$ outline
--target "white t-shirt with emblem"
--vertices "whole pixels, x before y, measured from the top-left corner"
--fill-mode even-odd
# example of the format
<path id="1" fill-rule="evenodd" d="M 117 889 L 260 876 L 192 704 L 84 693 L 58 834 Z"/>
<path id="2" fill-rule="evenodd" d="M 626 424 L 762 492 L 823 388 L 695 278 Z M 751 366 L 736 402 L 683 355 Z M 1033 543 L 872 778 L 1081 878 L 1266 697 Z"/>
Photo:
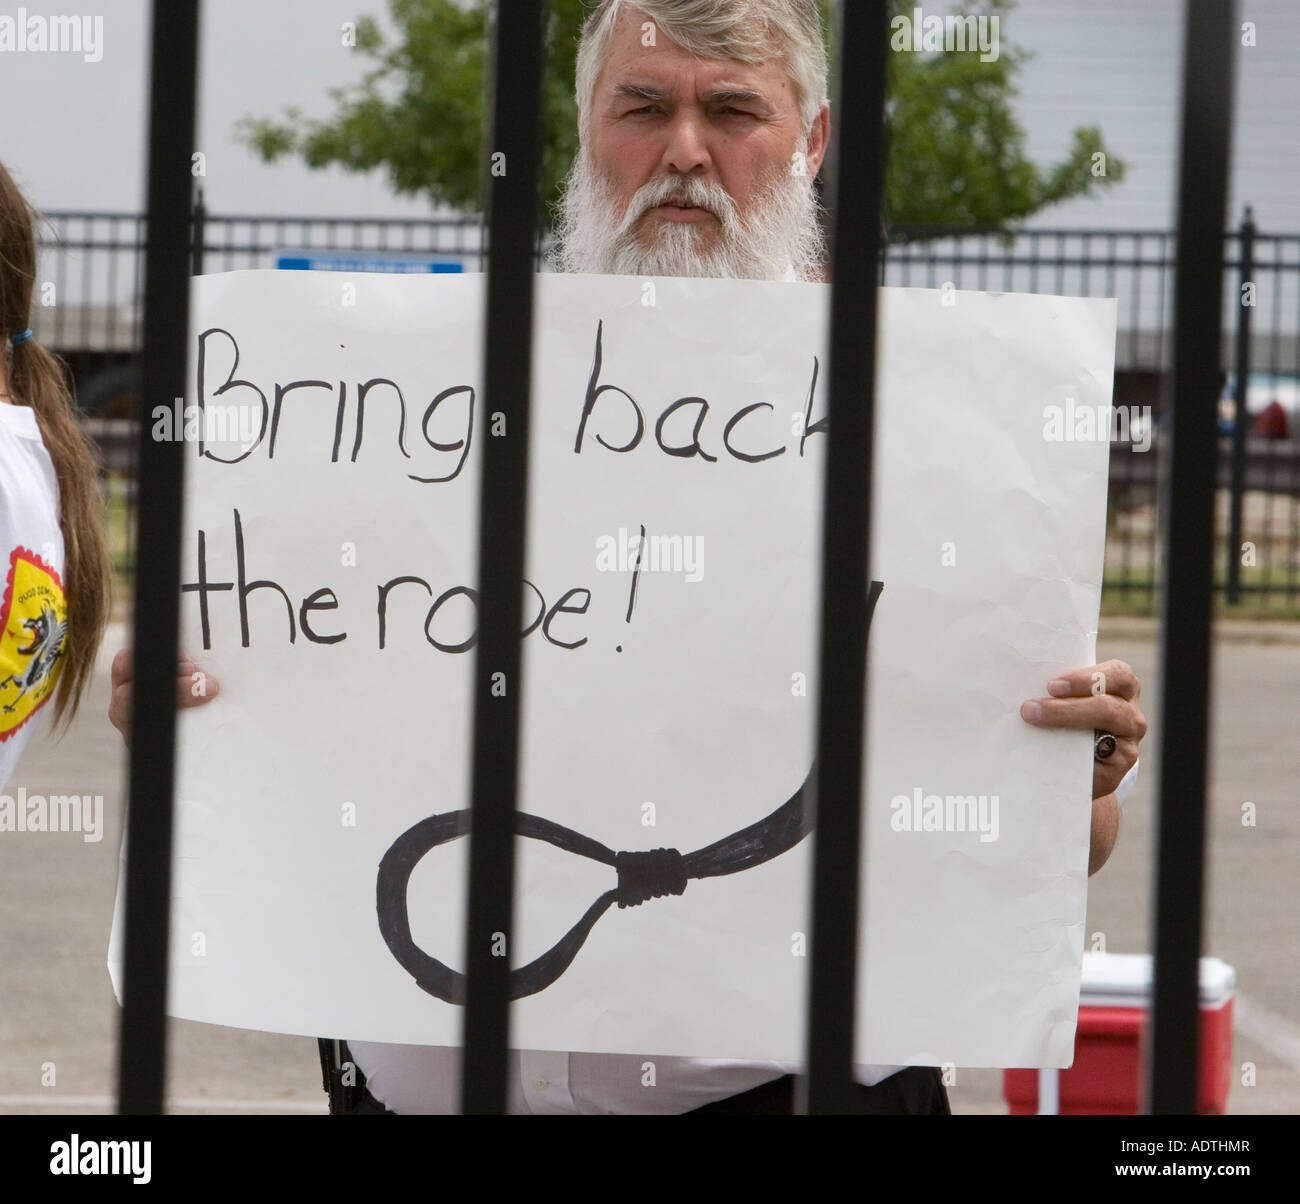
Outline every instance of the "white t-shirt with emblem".
<path id="1" fill-rule="evenodd" d="M 60 505 L 57 477 L 32 409 L 0 400 L 0 791 L 4 791 L 55 687 L 62 659 L 56 650 L 66 616 L 62 584 L 65 567 L 65 551 L 60 525 Z"/>

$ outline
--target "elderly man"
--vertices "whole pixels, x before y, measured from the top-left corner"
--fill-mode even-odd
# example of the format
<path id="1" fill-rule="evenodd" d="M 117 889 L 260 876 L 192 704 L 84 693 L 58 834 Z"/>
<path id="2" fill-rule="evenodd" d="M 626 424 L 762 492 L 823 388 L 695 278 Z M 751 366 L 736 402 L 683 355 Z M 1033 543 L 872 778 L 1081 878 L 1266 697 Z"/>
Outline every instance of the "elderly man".
<path id="1" fill-rule="evenodd" d="M 581 146 L 561 207 L 557 266 L 571 272 L 805 280 L 824 279 L 825 254 L 813 181 L 826 153 L 829 130 L 825 58 L 816 0 L 606 0 L 585 23 L 577 59 L 576 84 Z M 694 1058 L 515 1051 L 509 1088 L 510 1111 L 524 1113 L 790 1112 L 793 1101 L 791 1066 Z M 1138 706 L 1139 682 L 1126 663 L 1111 660 L 1047 683 L 1049 696 L 1024 703 L 1022 717 L 1040 726 L 1104 731 L 1094 769 L 1090 874 L 1107 859 L 1118 831 L 1117 789 L 1130 784 L 1145 723 Z M 358 1112 L 447 1113 L 458 1107 L 459 1052 L 451 1048 L 352 1042 L 349 1051 L 366 1080 Z M 935 1068 L 858 1066 L 858 1109 L 864 1113 L 948 1113 L 946 1091 Z M 124 728 L 129 704 L 129 663 L 115 664 L 114 722 Z M 192 706 L 187 668 L 182 664 L 181 702 Z"/>
<path id="2" fill-rule="evenodd" d="M 821 279 L 825 253 L 813 181 L 827 148 L 826 64 L 815 3 L 735 3 L 605 4 L 588 20 L 577 61 L 580 151 L 568 182 L 559 221 L 559 267 L 571 272 L 765 279 Z"/>

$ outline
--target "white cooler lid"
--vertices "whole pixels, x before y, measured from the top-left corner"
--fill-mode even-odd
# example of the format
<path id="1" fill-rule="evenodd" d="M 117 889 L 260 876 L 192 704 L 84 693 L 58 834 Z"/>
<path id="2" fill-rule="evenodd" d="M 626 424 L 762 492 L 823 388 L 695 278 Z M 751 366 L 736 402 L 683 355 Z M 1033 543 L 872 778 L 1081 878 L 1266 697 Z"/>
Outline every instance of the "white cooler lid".
<path id="1" fill-rule="evenodd" d="M 1149 1005 L 1151 997 L 1153 957 L 1149 954 L 1118 954 L 1085 952 L 1083 956 L 1080 1004 L 1091 1006 L 1119 1006 L 1136 1007 Z M 1202 957 L 1199 961 L 1199 1001 L 1202 1006 L 1217 1006 L 1226 1001 L 1235 991 L 1235 968 L 1218 958 Z"/>

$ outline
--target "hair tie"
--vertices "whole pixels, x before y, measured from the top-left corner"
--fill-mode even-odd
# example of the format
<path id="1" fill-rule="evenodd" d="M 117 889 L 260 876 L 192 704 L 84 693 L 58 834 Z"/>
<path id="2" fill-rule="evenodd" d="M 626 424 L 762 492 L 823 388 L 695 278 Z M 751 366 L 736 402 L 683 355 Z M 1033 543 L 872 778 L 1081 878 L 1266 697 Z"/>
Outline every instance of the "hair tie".
<path id="1" fill-rule="evenodd" d="M 10 341 L 13 346 L 18 346 L 28 341 L 32 336 L 32 330 L 29 328 L 20 333 L 10 337 Z"/>

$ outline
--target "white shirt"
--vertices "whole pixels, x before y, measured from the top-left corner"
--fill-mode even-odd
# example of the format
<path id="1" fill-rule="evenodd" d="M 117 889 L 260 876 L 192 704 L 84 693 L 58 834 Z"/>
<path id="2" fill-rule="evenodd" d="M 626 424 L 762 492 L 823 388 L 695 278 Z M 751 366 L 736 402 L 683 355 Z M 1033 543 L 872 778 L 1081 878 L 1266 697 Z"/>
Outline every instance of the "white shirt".
<path id="1" fill-rule="evenodd" d="M 1140 761 L 1139 757 L 1117 786 L 1114 792 L 1118 803 L 1121 807 L 1137 780 Z"/>
<path id="2" fill-rule="evenodd" d="M 506 1105 L 509 1114 L 678 1114 L 736 1095 L 800 1069 L 792 1064 L 660 1056 L 510 1050 Z M 409 1046 L 349 1040 L 348 1045 L 373 1097 L 397 1113 L 452 1114 L 459 1111 L 460 1049 L 453 1047 Z M 903 1068 L 891 1066 L 857 1066 L 854 1078 L 868 1086 Z"/>
<path id="3" fill-rule="evenodd" d="M 54 467 L 42 439 L 33 409 L 0 401 L 0 790 L 5 789 L 57 680 L 26 682 L 38 642 L 36 634 L 45 607 L 50 607 L 61 622 L 67 617 L 63 595 L 64 545 L 59 522 L 59 491 Z"/>

